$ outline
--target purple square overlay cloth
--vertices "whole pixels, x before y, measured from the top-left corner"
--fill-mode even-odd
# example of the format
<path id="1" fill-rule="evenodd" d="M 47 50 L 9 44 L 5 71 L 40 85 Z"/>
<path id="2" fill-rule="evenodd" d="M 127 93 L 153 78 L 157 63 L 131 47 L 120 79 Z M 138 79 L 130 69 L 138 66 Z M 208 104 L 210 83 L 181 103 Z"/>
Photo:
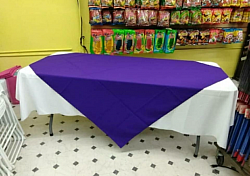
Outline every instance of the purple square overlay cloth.
<path id="1" fill-rule="evenodd" d="M 78 110 L 85 115 L 121 147 L 122 147 L 134 137 L 160 118 L 196 94 L 203 89 L 228 77 L 220 68 L 219 68 L 192 61 L 186 61 L 132 57 L 118 56 L 94 55 L 77 53 L 69 54 L 49 56 L 41 60 L 30 65 L 33 70 L 40 78 Z"/>

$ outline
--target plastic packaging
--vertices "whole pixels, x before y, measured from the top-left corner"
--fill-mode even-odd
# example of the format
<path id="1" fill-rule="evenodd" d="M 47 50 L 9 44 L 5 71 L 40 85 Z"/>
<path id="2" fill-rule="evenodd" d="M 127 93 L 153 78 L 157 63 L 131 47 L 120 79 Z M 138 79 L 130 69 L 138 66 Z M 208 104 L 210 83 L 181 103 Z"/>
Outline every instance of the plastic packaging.
<path id="1" fill-rule="evenodd" d="M 139 26 L 149 26 L 149 21 L 148 10 L 142 10 L 138 9 L 137 14 L 138 14 L 137 23 Z"/>
<path id="2" fill-rule="evenodd" d="M 124 31 L 124 54 L 133 54 L 134 52 L 135 35 L 135 33 L 136 35 L 135 30 L 127 29 L 125 30 Z"/>
<path id="3" fill-rule="evenodd" d="M 149 1 L 151 0 L 140 0 L 141 9 L 149 9 Z"/>
<path id="4" fill-rule="evenodd" d="M 212 7 L 212 0 L 202 0 L 202 2 L 201 6 L 204 7 Z"/>
<path id="5" fill-rule="evenodd" d="M 135 8 L 126 8 L 125 11 L 125 20 L 126 26 L 136 26 L 137 19 L 136 10 Z"/>
<path id="6" fill-rule="evenodd" d="M 218 29 L 210 29 L 210 33 L 209 44 L 216 44 L 218 36 L 218 31 L 219 33 Z"/>
<path id="7" fill-rule="evenodd" d="M 176 45 L 183 46 L 185 46 L 187 44 L 187 40 L 188 34 L 187 30 L 179 30 L 178 32 Z"/>
<path id="8" fill-rule="evenodd" d="M 186 8 L 191 8 L 191 0 L 184 0 L 183 2 L 183 6 L 184 10 Z"/>
<path id="9" fill-rule="evenodd" d="M 207 45 L 209 42 L 210 33 L 209 29 L 205 30 L 201 30 L 199 34 L 198 46 L 199 45 Z"/>
<path id="10" fill-rule="evenodd" d="M 240 5 L 240 0 L 232 0 L 230 6 L 232 6 L 239 7 Z"/>
<path id="11" fill-rule="evenodd" d="M 124 24 L 125 20 L 124 19 L 124 10 L 114 10 L 113 13 L 113 24 Z"/>
<path id="12" fill-rule="evenodd" d="M 135 39 L 135 43 L 134 52 L 136 54 L 140 54 L 144 53 L 145 44 L 144 39 L 145 41 L 144 30 L 145 29 L 137 29 L 139 30 L 135 30 L 136 35 Z"/>
<path id="13" fill-rule="evenodd" d="M 101 0 L 101 4 L 102 8 L 109 8 L 113 7 L 113 0 Z"/>
<path id="14" fill-rule="evenodd" d="M 102 18 L 101 9 L 94 8 L 90 8 L 89 11 L 89 23 L 92 25 L 101 25 L 102 23 Z"/>
<path id="15" fill-rule="evenodd" d="M 155 10 L 148 10 L 149 21 L 149 25 L 157 25 L 157 11 Z"/>
<path id="16" fill-rule="evenodd" d="M 212 21 L 210 22 L 218 24 L 221 22 L 222 10 L 223 9 L 214 8 L 216 9 L 213 9 Z"/>
<path id="17" fill-rule="evenodd" d="M 176 40 L 177 32 L 176 30 L 167 30 L 166 33 L 164 47 L 164 52 L 167 53 L 173 53 L 175 49 L 176 44 Z"/>
<path id="18" fill-rule="evenodd" d="M 211 8 L 203 8 L 202 10 L 201 8 L 202 18 L 201 23 L 204 24 L 210 24 L 212 21 L 212 16 L 213 12 Z"/>
<path id="19" fill-rule="evenodd" d="M 176 0 L 162 0 L 161 7 L 161 9 L 171 9 L 176 8 Z"/>
<path id="20" fill-rule="evenodd" d="M 103 20 L 102 18 L 103 24 L 111 24 L 112 22 L 112 18 L 111 11 L 109 10 L 102 10 L 102 14 L 103 12 L 102 16 Z"/>
<path id="21" fill-rule="evenodd" d="M 224 30 L 222 29 L 218 29 L 218 31 L 217 42 L 221 43 L 223 40 L 224 34 Z"/>
<path id="22" fill-rule="evenodd" d="M 187 36 L 188 41 L 188 45 L 197 45 L 198 44 L 199 36 L 199 30 L 192 30 L 192 29 L 188 31 L 188 38 Z"/>
<path id="23" fill-rule="evenodd" d="M 235 9 L 231 14 L 231 18 L 230 22 L 241 22 L 242 21 L 243 13 L 244 9 Z"/>
<path id="24" fill-rule="evenodd" d="M 103 35 L 102 30 L 94 29 L 92 29 L 91 32 L 90 50 L 91 54 L 103 54 Z"/>
<path id="25" fill-rule="evenodd" d="M 180 11 L 172 11 L 171 14 L 171 20 L 170 25 L 173 25 L 180 24 Z"/>
<path id="26" fill-rule="evenodd" d="M 233 36 L 234 30 L 232 29 L 224 29 L 223 43 L 226 44 L 230 44 L 233 42 L 234 34 Z"/>
<path id="27" fill-rule="evenodd" d="M 232 10 L 232 8 L 226 8 L 222 9 L 222 14 L 221 23 L 229 23 L 230 21 Z"/>
<path id="28" fill-rule="evenodd" d="M 166 30 L 160 30 L 156 29 L 155 32 L 155 40 L 154 49 L 154 53 L 162 53 L 164 52 L 163 48 L 164 50 L 164 46 L 165 36 Z"/>
<path id="29" fill-rule="evenodd" d="M 158 10 L 160 6 L 160 0 L 149 0 L 149 9 L 154 9 Z"/>
<path id="30" fill-rule="evenodd" d="M 177 10 L 181 10 L 183 5 L 183 0 L 176 0 L 176 8 Z"/>
<path id="31" fill-rule="evenodd" d="M 132 8 L 136 7 L 136 0 L 125 0 L 125 7 L 129 7 Z"/>
<path id="32" fill-rule="evenodd" d="M 125 0 L 114 0 L 114 8 L 125 8 Z"/>
<path id="33" fill-rule="evenodd" d="M 100 9 L 101 5 L 101 0 L 89 0 L 88 2 L 88 6 L 91 7 L 99 7 Z"/>
<path id="34" fill-rule="evenodd" d="M 215 8 L 216 7 L 220 6 L 221 2 L 221 0 L 212 0 L 212 4 Z"/>
<path id="35" fill-rule="evenodd" d="M 189 22 L 189 11 L 187 10 L 182 10 L 180 14 L 180 24 L 185 25 L 187 25 Z"/>
<path id="36" fill-rule="evenodd" d="M 153 53 L 154 47 L 155 31 L 156 30 L 146 29 L 145 32 L 145 53 Z"/>
<path id="37" fill-rule="evenodd" d="M 202 15 L 200 10 L 198 9 L 192 9 L 194 10 L 190 10 L 190 17 L 189 22 L 190 24 L 195 25 L 201 24 L 201 17 Z"/>
<path id="38" fill-rule="evenodd" d="M 123 50 L 124 38 L 124 30 L 120 29 L 113 29 L 114 33 L 114 49 L 113 53 L 116 54 L 123 54 Z"/>
<path id="39" fill-rule="evenodd" d="M 246 8 L 243 13 L 242 22 L 244 22 L 249 23 L 250 21 L 250 8 Z"/>
<path id="40" fill-rule="evenodd" d="M 223 7 L 230 7 L 231 3 L 231 0 L 221 0 L 220 5 L 218 6 Z"/>
<path id="41" fill-rule="evenodd" d="M 240 7 L 248 7 L 248 0 L 240 0 Z"/>
<path id="42" fill-rule="evenodd" d="M 159 11 L 158 14 L 158 26 L 164 27 L 168 27 L 169 25 L 170 16 L 170 12 L 166 11 Z"/>
<path id="43" fill-rule="evenodd" d="M 241 29 L 235 29 L 233 35 L 234 33 L 234 38 L 233 42 L 236 43 L 242 43 L 243 41 L 243 30 Z"/>
<path id="44" fill-rule="evenodd" d="M 111 55 L 113 54 L 114 44 L 114 31 L 111 29 L 103 29 L 102 32 L 103 32 L 104 44 L 104 54 L 107 55 Z"/>
<path id="45" fill-rule="evenodd" d="M 201 0 L 191 0 L 191 7 L 201 7 Z"/>

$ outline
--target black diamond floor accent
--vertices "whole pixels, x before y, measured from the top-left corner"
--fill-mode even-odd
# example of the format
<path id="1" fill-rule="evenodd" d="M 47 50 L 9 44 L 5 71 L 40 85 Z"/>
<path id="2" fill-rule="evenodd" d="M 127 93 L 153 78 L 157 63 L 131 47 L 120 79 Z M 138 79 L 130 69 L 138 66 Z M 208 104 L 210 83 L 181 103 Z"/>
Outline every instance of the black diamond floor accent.
<path id="1" fill-rule="evenodd" d="M 100 174 L 96 173 L 92 176 L 100 176 L 98 175 Z"/>
<path id="2" fill-rule="evenodd" d="M 212 145 L 213 143 L 210 141 L 208 141 L 208 144 Z"/>
<path id="3" fill-rule="evenodd" d="M 200 176 L 200 174 L 199 173 L 195 173 L 195 176 Z"/>
<path id="4" fill-rule="evenodd" d="M 205 160 L 209 158 L 208 157 L 204 155 L 200 157 Z"/>
<path id="5" fill-rule="evenodd" d="M 188 134 L 184 134 L 184 136 L 188 137 L 189 135 Z"/>
<path id="6" fill-rule="evenodd" d="M 144 143 L 145 140 L 141 139 L 140 142 L 143 143 Z"/>
<path id="7" fill-rule="evenodd" d="M 40 154 L 36 155 L 38 158 L 39 158 L 43 155 L 39 153 Z"/>
<path id="8" fill-rule="evenodd" d="M 196 146 L 195 142 L 194 144 L 192 144 L 193 147 L 197 147 Z"/>
<path id="9" fill-rule="evenodd" d="M 107 145 L 110 147 L 111 147 L 114 145 L 112 144 Z"/>
<path id="10" fill-rule="evenodd" d="M 78 152 L 79 150 L 77 147 L 75 150 L 74 148 L 74 152 Z"/>
<path id="11" fill-rule="evenodd" d="M 15 175 L 18 173 L 15 171 L 11 172 Z"/>
<path id="12" fill-rule="evenodd" d="M 94 136 L 93 134 L 91 137 L 92 139 L 96 137 Z"/>
<path id="13" fill-rule="evenodd" d="M 44 124 L 47 126 L 50 124 L 48 123 Z"/>
<path id="14" fill-rule="evenodd" d="M 173 165 L 173 162 L 171 161 L 168 162 L 169 165 Z"/>
<path id="15" fill-rule="evenodd" d="M 31 135 L 32 134 L 27 134 L 26 137 L 30 137 Z"/>
<path id="16" fill-rule="evenodd" d="M 149 154 L 150 153 L 147 149 L 145 152 L 145 154 Z"/>
<path id="17" fill-rule="evenodd" d="M 41 142 L 40 145 L 44 145 L 45 143 L 46 142 Z"/>
<path id="18" fill-rule="evenodd" d="M 116 157 L 112 155 L 112 156 L 110 157 L 113 161 Z"/>
<path id="19" fill-rule="evenodd" d="M 96 163 L 98 161 L 95 157 L 92 161 L 92 162 Z"/>
<path id="20" fill-rule="evenodd" d="M 79 128 L 76 128 L 75 131 L 79 131 Z"/>
<path id="21" fill-rule="evenodd" d="M 92 127 L 91 125 L 90 129 L 94 129 L 93 125 Z"/>
<path id="22" fill-rule="evenodd" d="M 66 122 L 63 121 L 59 123 L 63 124 Z"/>
<path id="23" fill-rule="evenodd" d="M 58 151 L 54 154 L 58 155 L 62 152 Z"/>
<path id="24" fill-rule="evenodd" d="M 61 133 L 62 133 L 65 131 L 63 130 L 58 131 Z"/>
<path id="25" fill-rule="evenodd" d="M 30 125 L 31 128 L 35 126 L 34 125 Z"/>
<path id="26" fill-rule="evenodd" d="M 23 158 L 20 156 L 16 159 L 19 161 Z"/>
<path id="27" fill-rule="evenodd" d="M 27 147 L 27 144 L 23 144 L 22 146 L 23 148 Z"/>
<path id="28" fill-rule="evenodd" d="M 33 117 L 33 119 L 37 119 L 37 117 Z"/>
<path id="29" fill-rule="evenodd" d="M 154 131 L 154 128 L 150 128 L 151 131 Z"/>
<path id="30" fill-rule="evenodd" d="M 133 167 L 132 169 L 133 171 L 137 171 L 139 169 L 137 167 Z"/>
<path id="31" fill-rule="evenodd" d="M 131 157 L 134 155 L 131 153 L 129 153 L 128 156 Z"/>
<path id="32" fill-rule="evenodd" d="M 177 146 L 177 149 L 181 150 L 182 147 L 181 146 Z"/>
<path id="33" fill-rule="evenodd" d="M 56 169 L 60 166 L 57 164 L 52 167 L 55 169 Z"/>
<path id="34" fill-rule="evenodd" d="M 155 164 L 151 164 L 150 167 L 155 168 L 157 166 Z"/>
<path id="35" fill-rule="evenodd" d="M 190 159 L 186 158 L 185 160 L 186 162 L 190 162 Z"/>
<path id="36" fill-rule="evenodd" d="M 173 139 L 175 137 L 173 135 L 169 135 L 171 136 L 169 137 Z"/>
<path id="37" fill-rule="evenodd" d="M 76 161 L 72 164 L 76 166 L 80 163 Z"/>
<path id="38" fill-rule="evenodd" d="M 114 170 L 113 174 L 114 173 L 116 175 L 120 172 L 118 170 Z"/>
<path id="39" fill-rule="evenodd" d="M 62 142 L 62 141 L 61 139 L 56 142 L 60 143 Z"/>
<path id="40" fill-rule="evenodd" d="M 90 148 L 94 150 L 98 147 L 93 146 Z"/>
<path id="41" fill-rule="evenodd" d="M 212 171 L 212 173 L 217 174 L 221 173 L 220 172 L 219 170 L 215 169 Z"/>
<path id="42" fill-rule="evenodd" d="M 15 108 L 15 106 L 12 106 L 12 108 Z"/>
<path id="43" fill-rule="evenodd" d="M 155 140 L 157 140 L 157 141 L 161 138 L 156 137 Z"/>
<path id="44" fill-rule="evenodd" d="M 76 123 L 80 121 L 79 120 L 75 120 Z"/>
<path id="45" fill-rule="evenodd" d="M 36 172 L 39 170 L 37 167 L 36 167 L 31 171 Z"/>
<path id="46" fill-rule="evenodd" d="M 45 132 L 43 134 L 45 135 L 49 132 Z"/>
<path id="47" fill-rule="evenodd" d="M 167 150 L 164 148 L 162 148 L 161 151 L 165 152 Z"/>
<path id="48" fill-rule="evenodd" d="M 73 140 L 78 141 L 80 139 L 77 137 Z"/>

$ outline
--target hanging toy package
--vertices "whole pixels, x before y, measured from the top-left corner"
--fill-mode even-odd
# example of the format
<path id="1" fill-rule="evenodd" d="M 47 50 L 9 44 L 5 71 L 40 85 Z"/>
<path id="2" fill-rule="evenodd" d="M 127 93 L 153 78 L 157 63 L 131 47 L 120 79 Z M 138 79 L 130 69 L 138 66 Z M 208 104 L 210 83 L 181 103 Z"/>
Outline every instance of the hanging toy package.
<path id="1" fill-rule="evenodd" d="M 120 8 L 124 9 L 125 7 L 125 0 L 114 0 L 114 8 Z"/>
<path id="2" fill-rule="evenodd" d="M 191 8 L 191 0 L 184 0 L 183 3 L 183 7 L 184 9 L 188 9 Z"/>
<path id="3" fill-rule="evenodd" d="M 113 53 L 116 54 L 123 54 L 123 46 L 124 34 L 124 30 L 120 29 L 113 29 L 114 33 L 113 35 L 114 39 L 114 49 Z"/>
<path id="4" fill-rule="evenodd" d="M 103 54 L 103 35 L 102 30 L 94 29 L 92 29 L 91 32 L 90 50 L 91 54 Z"/>
<path id="5" fill-rule="evenodd" d="M 201 23 L 204 24 L 211 24 L 212 18 L 212 9 L 208 8 L 203 8 L 202 10 L 201 8 L 202 18 Z"/>
<path id="6" fill-rule="evenodd" d="M 198 9 L 192 9 L 194 10 L 190 10 L 190 15 L 189 24 L 196 25 L 202 24 L 201 23 L 201 17 L 202 15 L 200 10 Z"/>
<path id="7" fill-rule="evenodd" d="M 153 53 L 154 47 L 155 31 L 155 30 L 150 29 L 146 29 L 145 32 L 145 53 Z"/>
<path id="8" fill-rule="evenodd" d="M 109 8 L 113 7 L 113 1 L 111 0 L 101 0 L 102 9 L 103 8 Z"/>
<path id="9" fill-rule="evenodd" d="M 224 29 L 223 43 L 226 44 L 230 44 L 234 41 L 233 40 L 234 35 L 233 34 L 234 30 L 230 28 L 231 29 Z"/>
<path id="10" fill-rule="evenodd" d="M 111 24 L 112 22 L 112 16 L 110 11 L 108 10 L 103 10 L 102 13 L 103 13 L 102 16 L 103 20 L 102 18 L 103 24 Z"/>
<path id="11" fill-rule="evenodd" d="M 231 0 L 221 0 L 219 6 L 222 7 L 230 7 L 231 3 Z"/>
<path id="12" fill-rule="evenodd" d="M 157 11 L 155 10 L 148 10 L 149 24 L 150 25 L 157 25 Z"/>
<path id="13" fill-rule="evenodd" d="M 161 9 L 171 9 L 176 8 L 176 0 L 162 0 Z"/>
<path id="14" fill-rule="evenodd" d="M 214 10 L 213 8 L 212 22 L 212 23 L 217 24 L 219 24 L 221 22 L 222 10 L 222 9 L 215 8 Z"/>
<path id="15" fill-rule="evenodd" d="M 230 23 L 231 22 L 241 22 L 242 21 L 243 13 L 244 9 L 236 9 L 232 12 L 231 17 Z"/>
<path id="16" fill-rule="evenodd" d="M 187 43 L 187 38 L 188 34 L 187 30 L 179 30 L 178 32 L 176 45 L 183 46 L 185 46 Z"/>
<path id="17" fill-rule="evenodd" d="M 126 8 L 125 11 L 125 20 L 126 26 L 136 26 L 137 19 L 136 16 L 137 18 L 136 13 L 136 9 L 134 8 Z"/>
<path id="18" fill-rule="evenodd" d="M 248 0 L 240 0 L 240 7 L 248 7 Z"/>
<path id="19" fill-rule="evenodd" d="M 238 7 L 240 6 L 240 0 L 232 0 L 231 3 L 230 7 L 231 6 Z"/>
<path id="20" fill-rule="evenodd" d="M 149 9 L 149 1 L 151 0 L 139 0 L 140 2 L 141 9 Z"/>
<path id="21" fill-rule="evenodd" d="M 164 49 L 163 51 L 164 47 L 165 35 L 166 30 L 157 30 L 159 29 L 155 30 L 155 40 L 154 49 L 154 53 L 163 53 Z"/>
<path id="22" fill-rule="evenodd" d="M 218 36 L 219 31 L 217 30 L 219 29 L 210 29 L 210 33 L 209 44 L 216 44 Z"/>
<path id="23" fill-rule="evenodd" d="M 212 1 L 210 0 L 202 0 L 202 2 L 201 6 L 204 7 L 212 7 Z"/>
<path id="24" fill-rule="evenodd" d="M 201 0 L 192 0 L 190 1 L 191 3 L 191 7 L 201 7 Z"/>
<path id="25" fill-rule="evenodd" d="M 171 20 L 170 25 L 175 25 L 180 24 L 180 11 L 171 11 Z"/>
<path id="26" fill-rule="evenodd" d="M 135 43 L 134 52 L 136 54 L 140 54 L 144 53 L 145 44 L 144 43 L 145 38 L 144 35 L 144 29 L 137 29 L 139 30 L 135 30 L 136 35 L 135 39 Z"/>
<path id="27" fill-rule="evenodd" d="M 160 4 L 160 0 L 149 0 L 149 9 L 152 9 L 159 10 Z"/>
<path id="28" fill-rule="evenodd" d="M 102 20 L 101 9 L 94 8 L 90 8 L 89 11 L 89 16 L 90 20 L 89 18 L 89 23 L 92 25 L 100 25 L 102 24 Z"/>
<path id="29" fill-rule="evenodd" d="M 125 7 L 133 8 L 136 7 L 136 0 L 125 0 Z"/>
<path id="30" fill-rule="evenodd" d="M 166 53 L 173 53 L 175 49 L 176 44 L 176 40 L 177 32 L 176 30 L 168 30 L 167 29 L 165 38 L 164 51 Z"/>
<path id="31" fill-rule="evenodd" d="M 243 41 L 243 30 L 241 29 L 235 29 L 233 35 L 234 33 L 234 38 L 233 42 L 236 43 L 242 43 Z"/>
<path id="32" fill-rule="evenodd" d="M 124 19 L 124 10 L 114 10 L 113 13 L 113 23 L 114 25 L 119 24 L 124 24 L 125 20 Z"/>
<path id="33" fill-rule="evenodd" d="M 124 54 L 133 54 L 134 52 L 134 47 L 135 37 L 136 33 L 135 35 L 135 30 L 125 29 L 124 32 Z"/>
<path id="34" fill-rule="evenodd" d="M 183 0 L 176 0 L 176 10 L 181 10 L 183 5 Z"/>
<path id="35" fill-rule="evenodd" d="M 88 6 L 91 7 L 96 7 L 100 8 L 101 6 L 101 0 L 89 0 L 88 2 Z"/>
<path id="36" fill-rule="evenodd" d="M 209 39 L 210 33 L 209 29 L 205 30 L 202 30 L 200 31 L 198 45 L 207 45 L 209 43 Z"/>
<path id="37" fill-rule="evenodd" d="M 158 16 L 158 26 L 164 27 L 168 27 L 169 25 L 170 16 L 170 12 L 166 11 L 159 11 Z"/>
<path id="38" fill-rule="evenodd" d="M 232 8 L 223 8 L 222 11 L 221 23 L 228 24 L 230 21 L 231 14 L 232 10 Z"/>
<path id="39" fill-rule="evenodd" d="M 249 23 L 250 21 L 250 8 L 246 8 L 243 13 L 242 22 Z"/>
<path id="40" fill-rule="evenodd" d="M 148 10 L 142 10 L 138 9 L 137 13 L 138 15 L 138 19 L 137 17 L 138 23 L 137 22 L 138 26 L 149 26 L 149 21 Z"/>
<path id="41" fill-rule="evenodd" d="M 187 25 L 189 22 L 189 10 L 182 10 L 180 13 L 180 24 L 183 25 Z"/>
<path id="42" fill-rule="evenodd" d="M 102 32 L 103 32 L 104 44 L 104 54 L 107 55 L 111 55 L 113 54 L 114 44 L 114 36 L 113 38 L 114 33 L 112 29 L 103 29 Z"/>
<path id="43" fill-rule="evenodd" d="M 199 40 L 199 30 L 192 30 L 192 29 L 188 31 L 188 45 L 197 45 Z"/>
<path id="44" fill-rule="evenodd" d="M 221 2 L 221 0 L 212 0 L 213 6 L 216 7 L 220 6 Z"/>
<path id="45" fill-rule="evenodd" d="M 222 29 L 218 29 L 218 31 L 217 42 L 220 43 L 223 41 L 224 34 L 224 30 Z"/>

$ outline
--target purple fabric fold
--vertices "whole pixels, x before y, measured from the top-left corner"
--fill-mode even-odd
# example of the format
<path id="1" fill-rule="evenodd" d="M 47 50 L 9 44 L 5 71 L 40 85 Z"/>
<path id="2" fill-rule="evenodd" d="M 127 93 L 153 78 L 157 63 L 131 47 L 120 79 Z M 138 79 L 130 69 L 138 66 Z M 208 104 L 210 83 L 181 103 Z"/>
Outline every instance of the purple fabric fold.
<path id="1" fill-rule="evenodd" d="M 49 56 L 41 60 L 30 65 L 33 70 L 40 78 L 78 110 L 85 115 L 121 147 L 122 147 L 134 137 L 160 118 L 196 94 L 203 89 L 228 77 L 220 68 L 219 68 L 192 61 L 184 61 L 161 59 L 140 58 L 136 57 L 114 56 L 94 55 L 75 53 L 71 54 Z"/>

